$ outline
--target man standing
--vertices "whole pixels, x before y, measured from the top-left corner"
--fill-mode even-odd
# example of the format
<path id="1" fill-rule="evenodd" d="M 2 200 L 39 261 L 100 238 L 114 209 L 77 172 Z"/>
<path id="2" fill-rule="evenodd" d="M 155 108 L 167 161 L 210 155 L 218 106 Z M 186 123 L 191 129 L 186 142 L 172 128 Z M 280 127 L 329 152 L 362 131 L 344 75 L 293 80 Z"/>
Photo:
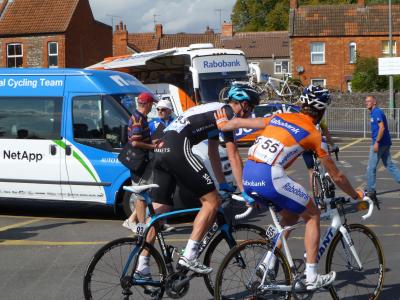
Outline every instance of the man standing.
<path id="1" fill-rule="evenodd" d="M 366 107 L 370 112 L 372 144 L 370 150 L 367 172 L 367 191 L 372 199 L 376 198 L 376 169 L 380 159 L 381 159 L 385 167 L 396 181 L 400 184 L 400 171 L 392 161 L 390 151 L 391 144 L 391 139 L 385 114 L 377 105 L 377 99 L 373 96 L 367 96 L 365 100 Z"/>
<path id="2" fill-rule="evenodd" d="M 157 110 L 158 118 L 155 118 L 149 122 L 149 126 L 152 138 L 154 139 L 158 139 L 160 138 L 159 133 L 167 127 L 174 119 L 171 115 L 172 113 L 172 104 L 170 100 L 160 100 L 157 104 L 156 108 Z"/>
<path id="3" fill-rule="evenodd" d="M 143 92 L 138 96 L 137 103 L 137 109 L 134 110 L 128 124 L 128 143 L 131 143 L 133 147 L 146 150 L 150 153 L 155 147 L 152 143 L 149 126 L 147 120 L 147 116 L 150 111 L 155 100 L 153 95 L 147 92 Z M 123 222 L 122 226 L 135 231 L 138 217 L 144 221 L 144 216 L 146 209 L 146 207 L 142 200 L 136 202 L 138 214 L 134 211 L 130 217 Z M 146 166 L 142 175 L 134 174 L 131 170 L 131 177 L 133 185 L 145 184 L 150 182 L 152 173 L 152 167 Z"/>

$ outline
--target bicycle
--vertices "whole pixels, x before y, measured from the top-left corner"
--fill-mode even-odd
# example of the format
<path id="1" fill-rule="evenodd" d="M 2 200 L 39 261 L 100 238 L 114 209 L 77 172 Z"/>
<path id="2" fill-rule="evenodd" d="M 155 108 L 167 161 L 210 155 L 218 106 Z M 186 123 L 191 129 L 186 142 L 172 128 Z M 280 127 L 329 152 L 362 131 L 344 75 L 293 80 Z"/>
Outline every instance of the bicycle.
<path id="1" fill-rule="evenodd" d="M 377 299 L 383 286 L 384 276 L 384 256 L 378 239 L 372 230 L 361 224 L 347 224 L 346 214 L 368 209 L 368 213 L 361 217 L 364 221 L 372 215 L 374 204 L 370 198 L 364 197 L 363 201 L 355 201 L 341 197 L 335 197 L 334 185 L 326 185 L 327 190 L 322 193 L 319 202 L 323 202 L 324 211 L 321 215 L 321 220 L 331 220 L 331 223 L 322 238 L 319 247 L 317 260 L 319 260 L 328 249 L 325 267 L 326 274 L 335 269 L 337 273 L 335 282 L 328 288 L 333 299 L 354 299 L 356 292 L 360 296 L 368 295 L 368 299 Z M 231 249 L 221 264 L 216 277 L 215 288 L 215 299 L 241 299 L 246 297 L 290 299 L 292 295 L 296 299 L 308 299 L 312 297 L 315 291 L 307 291 L 305 285 L 300 263 L 295 264 L 283 233 L 295 229 L 305 222 L 300 221 L 291 226 L 282 227 L 274 210 L 272 202 L 268 202 L 268 207 L 274 224 L 267 227 L 266 234 L 267 240 L 247 241 Z M 272 272 L 265 272 L 260 276 L 257 271 L 266 257 L 268 250 L 275 254 L 276 260 L 275 266 L 270 258 L 265 269 Z M 285 255 L 277 246 L 279 239 L 282 243 Z M 236 279 L 236 289 L 229 289 L 233 286 L 230 278 Z M 362 255 L 370 255 L 374 258 L 366 258 Z M 324 180 L 331 177 L 324 176 Z M 377 264 L 371 267 L 372 262 Z"/>
<path id="2" fill-rule="evenodd" d="M 289 75 L 284 76 L 284 79 L 281 79 L 266 75 L 267 82 L 265 84 L 262 88 L 266 94 L 267 101 L 272 100 L 277 96 L 282 100 L 293 104 L 297 103 L 300 96 L 303 90 L 302 86 L 289 83 Z"/>
<path id="3" fill-rule="evenodd" d="M 167 245 L 163 233 L 159 230 L 160 226 L 159 221 L 167 219 L 173 216 L 186 215 L 197 213 L 201 208 L 195 208 L 169 212 L 164 214 L 156 215 L 150 197 L 147 193 L 147 189 L 159 187 L 153 183 L 148 185 L 123 187 L 124 189 L 142 196 L 148 207 L 151 219 L 148 224 L 138 224 L 135 237 L 127 237 L 114 240 L 105 245 L 95 253 L 88 266 L 84 276 L 83 286 L 85 299 L 113 299 L 113 297 L 127 299 L 132 295 L 134 299 L 148 297 L 152 299 L 161 299 L 165 291 L 170 298 L 177 299 L 183 297 L 189 289 L 191 279 L 198 276 L 204 276 L 205 283 L 210 293 L 214 294 L 214 277 L 213 273 L 207 275 L 189 274 L 188 270 L 181 268 L 174 268 L 173 263 L 177 248 L 172 245 Z M 239 224 L 233 225 L 224 212 L 230 202 L 225 202 L 218 212 L 216 221 L 201 241 L 199 248 L 199 256 L 205 251 L 203 263 L 208 266 L 216 267 L 230 248 L 236 246 L 239 239 L 248 240 L 246 239 L 265 237 L 265 233 L 263 229 L 257 226 L 249 224 Z M 150 254 L 150 261 L 151 279 L 136 279 L 135 274 L 139 254 L 146 249 Z M 155 228 L 161 253 L 152 245 L 146 242 L 147 233 L 151 227 Z M 236 221 L 246 217 L 251 213 L 252 208 L 248 207 L 244 213 L 235 216 Z M 235 200 L 241 200 L 240 196 L 232 195 Z"/>

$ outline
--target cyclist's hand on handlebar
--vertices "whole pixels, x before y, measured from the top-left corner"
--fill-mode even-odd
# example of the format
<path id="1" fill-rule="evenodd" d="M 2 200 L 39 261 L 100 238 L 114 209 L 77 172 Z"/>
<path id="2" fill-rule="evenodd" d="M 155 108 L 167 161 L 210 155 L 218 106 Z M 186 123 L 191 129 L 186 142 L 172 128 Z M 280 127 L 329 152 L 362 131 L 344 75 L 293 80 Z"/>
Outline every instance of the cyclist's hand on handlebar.
<path id="1" fill-rule="evenodd" d="M 214 113 L 214 117 L 215 117 L 218 129 L 220 129 L 221 130 L 228 121 L 228 118 L 226 114 L 225 109 L 221 108 L 223 109 L 219 109 Z"/>
<path id="2" fill-rule="evenodd" d="M 231 183 L 223 182 L 219 184 L 219 191 L 222 191 L 232 193 L 236 190 L 236 187 Z"/>
<path id="3" fill-rule="evenodd" d="M 253 206 L 255 204 L 255 200 L 244 191 L 241 194 L 244 199 L 248 205 Z"/>
<path id="4" fill-rule="evenodd" d="M 364 198 L 366 194 L 365 193 L 363 190 L 356 190 L 356 191 L 358 195 L 356 199 L 354 200 L 361 200 L 361 202 Z"/>

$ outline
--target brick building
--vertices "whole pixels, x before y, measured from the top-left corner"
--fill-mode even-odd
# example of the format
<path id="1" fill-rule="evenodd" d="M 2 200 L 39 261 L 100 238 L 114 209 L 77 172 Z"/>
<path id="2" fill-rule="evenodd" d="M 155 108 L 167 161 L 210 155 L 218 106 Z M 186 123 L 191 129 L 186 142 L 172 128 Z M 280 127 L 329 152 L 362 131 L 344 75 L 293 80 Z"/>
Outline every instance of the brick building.
<path id="1" fill-rule="evenodd" d="M 328 87 L 344 91 L 351 91 L 351 81 L 357 55 L 364 57 L 383 57 L 389 55 L 388 21 L 388 5 L 365 5 L 365 0 L 358 0 L 357 4 L 307 6 L 298 6 L 297 0 L 290 0 L 289 33 L 291 44 L 291 56 L 294 75 L 300 77 L 304 84 L 322 84 Z M 398 56 L 397 46 L 400 41 L 400 5 L 392 5 L 393 35 L 393 55 Z"/>
<path id="2" fill-rule="evenodd" d="M 0 67 L 72 67 L 81 68 L 95 63 L 107 56 L 112 55 L 112 28 L 94 19 L 88 0 L 0 0 Z"/>
<path id="3" fill-rule="evenodd" d="M 290 72 L 289 43 L 288 31 L 276 32 L 234 32 L 232 23 L 224 23 L 221 29 L 221 33 L 216 33 L 211 29 L 207 27 L 204 33 L 186 33 L 164 34 L 162 24 L 156 24 L 154 32 L 138 33 L 128 33 L 125 25 L 121 22 L 115 29 L 113 39 L 113 55 L 117 56 L 147 51 L 151 51 L 171 48 L 176 47 L 187 47 L 191 44 L 200 43 L 210 43 L 217 47 L 242 50 L 246 55 L 249 61 L 259 62 L 263 72 L 277 76 Z"/>

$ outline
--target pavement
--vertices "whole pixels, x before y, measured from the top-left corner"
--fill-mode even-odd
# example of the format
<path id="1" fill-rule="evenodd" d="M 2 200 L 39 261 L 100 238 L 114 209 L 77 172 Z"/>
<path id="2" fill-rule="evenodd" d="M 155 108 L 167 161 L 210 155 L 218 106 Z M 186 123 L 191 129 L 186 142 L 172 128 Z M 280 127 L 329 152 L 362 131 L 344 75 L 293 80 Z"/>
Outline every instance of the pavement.
<path id="1" fill-rule="evenodd" d="M 92 256 L 105 243 L 116 238 L 131 235 L 129 231 L 121 226 L 122 221 L 113 215 L 113 209 L 95 204 L 81 204 L 34 201 L 6 200 L 1 199 L 0 204 L 0 255 L 1 259 L 0 270 L 0 299 L 83 299 L 82 288 L 83 274 Z M 400 194 L 400 185 L 395 182 L 381 165 L 377 173 L 377 183 L 378 197 L 382 202 L 380 211 L 375 211 L 373 216 L 365 222 L 360 219 L 360 215 L 351 216 L 350 221 L 362 223 L 370 227 L 378 235 L 384 251 L 386 267 L 384 286 L 380 299 L 400 299 Z M 370 139 L 340 138 L 337 142 L 341 149 L 337 165 L 347 175 L 354 186 L 362 187 L 365 182 L 365 174 L 368 158 Z M 168 235 L 167 240 L 181 249 L 185 246 L 190 230 L 190 224 L 174 224 L 179 228 L 176 233 Z M 182 299 L 211 299 L 201 278 L 195 278 L 191 283 L 190 292 Z M 304 251 L 303 244 L 303 228 L 293 232 L 289 245 L 294 257 L 301 257 Z M 307 172 L 303 162 L 300 158 L 289 170 L 290 175 L 304 186 L 308 186 Z M 271 221 L 265 212 L 258 215 L 253 215 L 247 221 L 266 227 Z M 400 141 L 394 141 L 392 152 L 393 160 L 400 166 Z M 315 294 L 314 299 L 331 299 L 326 292 Z M 240 152 L 244 158 L 248 148 L 241 148 Z M 327 225 L 322 224 L 322 231 Z"/>

